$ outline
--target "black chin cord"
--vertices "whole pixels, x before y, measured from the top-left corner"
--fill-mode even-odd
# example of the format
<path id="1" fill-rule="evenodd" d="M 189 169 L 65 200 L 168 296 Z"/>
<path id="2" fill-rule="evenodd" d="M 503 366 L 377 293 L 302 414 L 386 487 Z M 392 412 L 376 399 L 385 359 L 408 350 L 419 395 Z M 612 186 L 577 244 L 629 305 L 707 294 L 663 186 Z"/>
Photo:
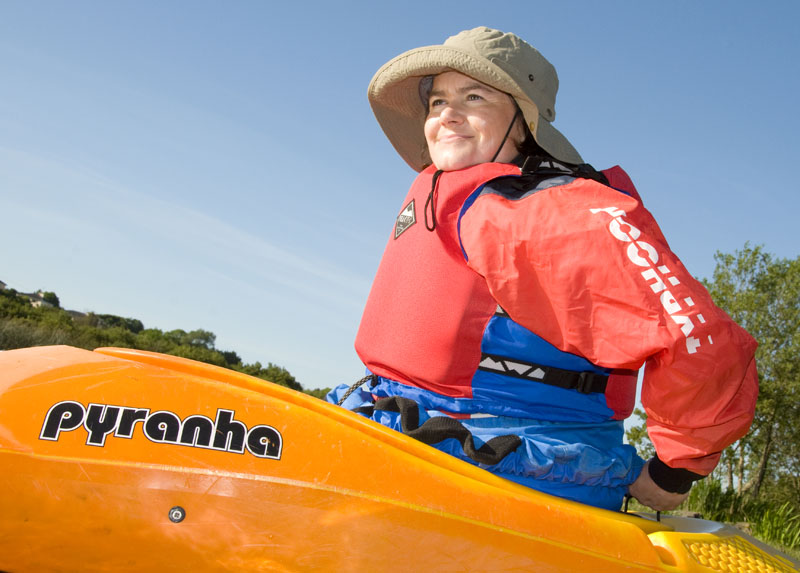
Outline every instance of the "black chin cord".
<path id="1" fill-rule="evenodd" d="M 443 170 L 437 170 L 434 174 L 432 181 L 431 191 L 429 193 L 426 202 L 424 212 L 426 229 L 431 232 L 435 230 L 437 222 L 436 220 L 435 203 L 435 197 L 434 197 L 439 177 L 443 174 Z M 429 221 L 428 214 L 429 209 L 431 214 L 431 221 Z"/>
<path id="2" fill-rule="evenodd" d="M 501 152 L 512 130 L 517 119 L 521 115 L 521 111 L 518 106 L 517 109 L 505 134 L 496 152 L 490 161 L 490 162 L 494 162 Z"/>

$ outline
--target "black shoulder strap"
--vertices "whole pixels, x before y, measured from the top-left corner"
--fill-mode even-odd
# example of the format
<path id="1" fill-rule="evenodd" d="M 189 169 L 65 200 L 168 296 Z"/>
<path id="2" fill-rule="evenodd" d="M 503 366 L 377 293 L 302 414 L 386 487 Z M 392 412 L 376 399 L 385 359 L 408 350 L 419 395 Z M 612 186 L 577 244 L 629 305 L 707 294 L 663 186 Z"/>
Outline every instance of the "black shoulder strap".
<path id="1" fill-rule="evenodd" d="M 537 156 L 527 156 L 522 164 L 521 168 L 523 175 L 534 175 L 541 178 L 564 176 L 570 176 L 578 178 L 592 179 L 606 185 L 610 184 L 604 174 L 594 169 L 591 165 L 586 163 L 575 165 L 559 162 L 549 157 Z"/>

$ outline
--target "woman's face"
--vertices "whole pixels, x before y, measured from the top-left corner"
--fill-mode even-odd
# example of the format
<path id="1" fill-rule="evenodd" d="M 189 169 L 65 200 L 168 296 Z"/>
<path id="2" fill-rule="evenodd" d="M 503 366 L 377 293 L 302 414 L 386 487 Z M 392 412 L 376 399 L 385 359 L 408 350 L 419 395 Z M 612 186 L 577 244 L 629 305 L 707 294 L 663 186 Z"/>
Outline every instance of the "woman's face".
<path id="1" fill-rule="evenodd" d="M 428 104 L 428 114 L 425 122 L 424 131 L 430 156 L 435 166 L 444 171 L 456 170 L 491 161 L 500 146 L 516 112 L 516 107 L 511 96 L 458 72 L 444 72 L 434 77 Z M 518 123 L 509 135 L 495 161 L 500 162 L 510 162 L 518 154 L 516 146 L 523 138 L 522 126 Z"/>

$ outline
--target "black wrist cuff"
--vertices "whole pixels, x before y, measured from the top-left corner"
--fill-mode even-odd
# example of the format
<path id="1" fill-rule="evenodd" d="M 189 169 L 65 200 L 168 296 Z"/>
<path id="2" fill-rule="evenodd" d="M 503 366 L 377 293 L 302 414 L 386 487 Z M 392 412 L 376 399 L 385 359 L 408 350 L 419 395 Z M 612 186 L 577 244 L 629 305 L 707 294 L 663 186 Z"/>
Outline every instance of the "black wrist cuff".
<path id="1" fill-rule="evenodd" d="M 672 468 L 660 460 L 656 455 L 650 460 L 649 467 L 649 475 L 656 485 L 667 492 L 683 494 L 689 491 L 694 481 L 704 478 L 704 476 L 683 468 Z"/>

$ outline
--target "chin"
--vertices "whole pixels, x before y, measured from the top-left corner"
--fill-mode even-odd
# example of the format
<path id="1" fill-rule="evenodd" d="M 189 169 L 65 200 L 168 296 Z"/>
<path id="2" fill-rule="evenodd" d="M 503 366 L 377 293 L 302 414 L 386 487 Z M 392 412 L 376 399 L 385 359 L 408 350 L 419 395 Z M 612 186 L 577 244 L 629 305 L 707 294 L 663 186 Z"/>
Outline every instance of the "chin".
<path id="1" fill-rule="evenodd" d="M 439 169 L 443 171 L 454 171 L 468 168 L 485 162 L 467 158 L 442 158 L 442 159 L 433 161 L 434 165 Z"/>

